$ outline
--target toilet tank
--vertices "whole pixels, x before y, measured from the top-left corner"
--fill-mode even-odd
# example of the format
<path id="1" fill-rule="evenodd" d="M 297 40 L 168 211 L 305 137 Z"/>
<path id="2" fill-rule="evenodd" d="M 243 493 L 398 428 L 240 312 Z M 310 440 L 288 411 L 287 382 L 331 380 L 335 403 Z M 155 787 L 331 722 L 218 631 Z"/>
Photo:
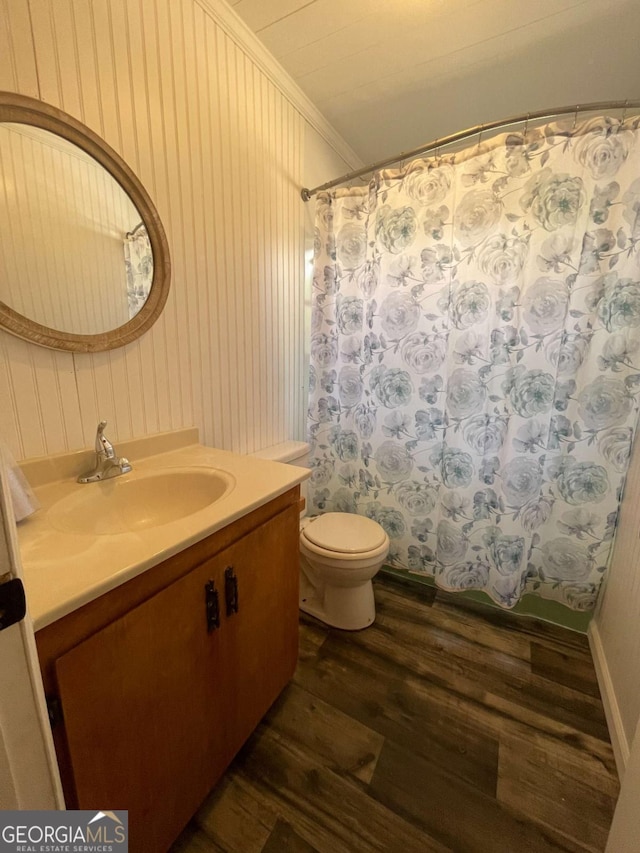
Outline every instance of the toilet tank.
<path id="1" fill-rule="evenodd" d="M 260 458 L 306 468 L 309 467 L 310 444 L 294 440 L 279 443 L 255 452 L 250 455 Z M 300 483 L 301 497 L 305 499 L 305 506 L 307 501 L 307 481 Z M 306 507 L 302 514 L 300 515 L 306 515 Z"/>

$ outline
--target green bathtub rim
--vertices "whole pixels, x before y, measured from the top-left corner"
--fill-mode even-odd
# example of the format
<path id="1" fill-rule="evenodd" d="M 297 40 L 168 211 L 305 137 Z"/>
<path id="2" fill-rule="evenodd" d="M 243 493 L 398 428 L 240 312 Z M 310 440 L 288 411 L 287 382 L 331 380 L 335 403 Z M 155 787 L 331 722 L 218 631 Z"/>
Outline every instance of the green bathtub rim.
<path id="1" fill-rule="evenodd" d="M 594 611 L 585 612 L 572 610 L 559 602 L 542 598 L 527 592 L 514 608 L 507 611 L 523 616 L 533 617 L 581 633 L 586 634 Z M 438 588 L 432 577 L 401 570 L 385 565 L 381 572 L 418 584 Z M 504 608 L 499 607 L 486 593 L 478 590 L 466 590 L 450 594 L 506 612 Z"/>

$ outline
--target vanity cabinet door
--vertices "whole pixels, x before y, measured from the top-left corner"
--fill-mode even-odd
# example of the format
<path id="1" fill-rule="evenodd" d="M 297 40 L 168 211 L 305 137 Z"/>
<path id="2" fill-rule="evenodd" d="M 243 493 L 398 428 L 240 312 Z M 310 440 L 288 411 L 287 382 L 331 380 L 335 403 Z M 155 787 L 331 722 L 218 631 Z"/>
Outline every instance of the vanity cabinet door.
<path id="1" fill-rule="evenodd" d="M 298 656 L 299 524 L 299 511 L 297 503 L 246 536 L 224 554 L 225 568 L 229 574 L 237 580 L 237 613 L 226 614 L 225 604 L 224 630 L 221 634 L 224 646 L 226 664 L 233 674 L 234 684 L 227 707 L 231 713 L 227 729 L 235 753 L 251 734 L 262 717 L 294 674 Z"/>
<path id="2" fill-rule="evenodd" d="M 205 585 L 213 579 L 224 608 L 224 580 L 219 559 L 211 559 L 57 659 L 56 672 L 79 809 L 128 809 L 132 851 L 165 851 L 222 773 L 230 758 L 227 729 L 229 686 L 221 639 L 223 625 L 209 634 L 206 616 Z"/>

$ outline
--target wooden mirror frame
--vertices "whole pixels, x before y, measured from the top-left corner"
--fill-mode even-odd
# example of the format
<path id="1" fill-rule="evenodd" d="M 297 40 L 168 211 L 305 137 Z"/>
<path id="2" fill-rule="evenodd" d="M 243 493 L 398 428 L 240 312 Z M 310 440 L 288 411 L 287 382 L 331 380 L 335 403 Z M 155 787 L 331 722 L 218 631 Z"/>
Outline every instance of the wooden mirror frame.
<path id="1" fill-rule="evenodd" d="M 40 324 L 27 318 L 0 301 L 0 327 L 18 337 L 45 347 L 79 353 L 105 351 L 126 345 L 145 333 L 158 318 L 166 302 L 170 285 L 170 260 L 168 242 L 158 214 L 148 194 L 137 176 L 114 150 L 96 134 L 76 119 L 60 110 L 39 100 L 15 93 L 0 91 L 0 122 L 12 122 L 35 126 L 53 133 L 76 145 L 92 157 L 106 169 L 128 195 L 138 211 L 147 230 L 153 255 L 153 278 L 148 298 L 136 316 L 116 329 L 101 333 L 88 335 L 63 332 Z"/>

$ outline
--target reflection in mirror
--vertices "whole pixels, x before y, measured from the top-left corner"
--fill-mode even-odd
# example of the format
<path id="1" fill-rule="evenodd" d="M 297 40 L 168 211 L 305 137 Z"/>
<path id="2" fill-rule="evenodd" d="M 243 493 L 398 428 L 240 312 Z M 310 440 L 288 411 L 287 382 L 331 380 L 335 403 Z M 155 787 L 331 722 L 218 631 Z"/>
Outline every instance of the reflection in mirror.
<path id="1" fill-rule="evenodd" d="M 101 352 L 130 344 L 151 328 L 162 312 L 169 293 L 171 268 L 168 242 L 156 208 L 136 174 L 110 146 L 87 126 L 52 105 L 14 92 L 0 91 L 0 328 L 20 338 L 42 346 L 78 353 Z"/>
<path id="2" fill-rule="evenodd" d="M 134 317 L 143 306 L 149 294 L 153 277 L 153 261 L 150 240 L 141 215 L 127 194 L 103 166 L 78 146 L 44 129 L 21 123 L 0 123 L 0 300 L 20 314 L 44 326 L 64 332 L 82 335 L 100 334 L 122 326 Z"/>

